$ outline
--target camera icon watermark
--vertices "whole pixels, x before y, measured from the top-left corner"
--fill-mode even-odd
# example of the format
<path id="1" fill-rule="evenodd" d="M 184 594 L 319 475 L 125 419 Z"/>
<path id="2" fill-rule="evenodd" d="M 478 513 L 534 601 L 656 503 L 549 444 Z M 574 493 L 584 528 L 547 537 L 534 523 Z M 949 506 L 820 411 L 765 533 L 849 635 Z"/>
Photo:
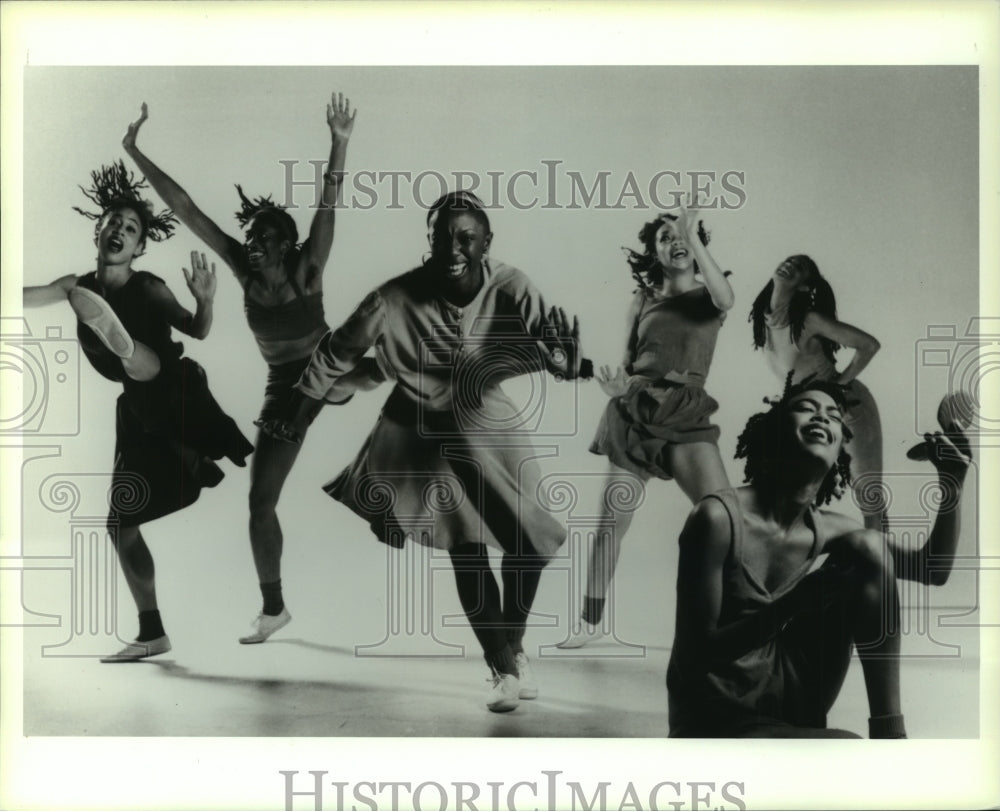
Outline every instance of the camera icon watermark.
<path id="1" fill-rule="evenodd" d="M 441 414 L 421 402 L 418 407 L 420 432 L 425 436 L 486 436 L 500 434 L 543 437 L 576 436 L 579 424 L 579 401 L 576 381 L 559 381 L 559 394 L 550 390 L 551 381 L 545 376 L 546 362 L 538 345 L 539 336 L 530 334 L 521 317 L 477 317 L 466 335 L 459 328 L 436 328 L 431 336 L 421 340 L 418 350 L 419 373 L 428 390 L 449 388 L 452 411 L 447 421 L 441 420 Z M 516 380 L 516 392 L 500 392 L 500 383 Z M 543 343 L 556 337 L 555 329 L 545 328 L 541 337 Z M 557 347 L 552 355 L 555 360 L 564 359 L 563 350 Z"/>
<path id="2" fill-rule="evenodd" d="M 32 436 L 76 436 L 80 429 L 80 348 L 75 338 L 64 338 L 60 327 L 47 327 L 43 337 L 34 335 L 24 318 L 1 318 L 0 323 L 0 370 L 2 377 L 0 388 L 5 392 L 0 413 L 0 434 Z M 22 397 L 9 396 L 19 390 Z"/>
<path id="3" fill-rule="evenodd" d="M 995 392 L 1000 376 L 1000 317 L 977 317 L 971 317 L 963 330 L 956 325 L 929 325 L 926 337 L 917 341 L 915 348 L 916 373 L 915 378 L 916 389 L 915 432 L 919 436 L 944 418 L 954 420 L 963 428 L 972 447 L 1000 447 L 1000 412 L 990 410 L 998 408 L 995 400 L 991 403 L 987 394 L 992 379 Z M 931 411 L 941 393 L 952 394 L 946 414 Z"/>

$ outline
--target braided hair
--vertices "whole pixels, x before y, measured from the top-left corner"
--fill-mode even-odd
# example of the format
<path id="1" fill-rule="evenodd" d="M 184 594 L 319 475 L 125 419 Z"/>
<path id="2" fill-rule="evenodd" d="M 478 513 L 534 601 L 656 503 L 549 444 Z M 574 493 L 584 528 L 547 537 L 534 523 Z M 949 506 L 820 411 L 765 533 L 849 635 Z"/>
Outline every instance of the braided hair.
<path id="1" fill-rule="evenodd" d="M 773 483 L 784 462 L 783 446 L 788 441 L 783 430 L 782 420 L 792 399 L 807 391 L 820 391 L 830 396 L 843 412 L 857 403 L 848 399 L 846 389 L 833 381 L 818 380 L 811 376 L 793 385 L 791 371 L 786 378 L 785 389 L 780 398 L 763 400 L 771 406 L 768 411 L 752 415 L 738 438 L 734 459 L 745 459 L 744 482 L 766 487 Z M 820 507 L 841 496 L 851 482 L 850 463 L 851 457 L 844 447 L 853 435 L 849 427 L 842 425 L 843 441 L 836 461 L 827 474 L 816 493 L 814 505 Z"/>
<path id="2" fill-rule="evenodd" d="M 815 262 L 808 255 L 793 255 L 784 260 L 794 264 L 797 268 L 806 272 L 808 289 L 794 291 L 788 307 L 791 342 L 797 343 L 802 333 L 805 319 L 810 312 L 814 311 L 835 320 L 836 316 L 836 301 L 832 288 L 820 272 Z M 770 302 L 774 287 L 774 282 L 771 278 L 753 302 L 748 320 L 753 326 L 753 341 L 755 350 L 763 348 L 766 344 L 766 316 L 770 308 Z M 816 336 L 819 340 L 822 351 L 830 362 L 835 362 L 835 354 L 840 348 L 839 344 L 823 336 Z"/>
<path id="3" fill-rule="evenodd" d="M 140 221 L 141 231 L 140 242 L 148 238 L 156 243 L 172 237 L 178 219 L 169 208 L 155 214 L 152 203 L 142 198 L 139 191 L 149 187 L 144 178 L 136 179 L 135 175 L 126 168 L 121 160 L 90 172 L 91 184 L 89 188 L 78 186 L 86 198 L 97 207 L 97 211 L 87 210 L 76 206 L 72 207 L 74 211 L 95 222 L 95 244 L 98 239 L 102 225 L 108 214 L 128 209 L 134 212 Z"/>

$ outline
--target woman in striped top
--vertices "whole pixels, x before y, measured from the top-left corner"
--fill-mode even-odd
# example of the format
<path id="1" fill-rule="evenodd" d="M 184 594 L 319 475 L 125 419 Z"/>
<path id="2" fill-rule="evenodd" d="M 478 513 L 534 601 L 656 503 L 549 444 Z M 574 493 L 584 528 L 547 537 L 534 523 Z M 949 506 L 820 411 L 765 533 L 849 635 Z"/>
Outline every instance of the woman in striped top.
<path id="1" fill-rule="evenodd" d="M 269 369 L 263 407 L 255 423 L 259 428 L 251 470 L 249 535 L 263 599 L 263 608 L 253 624 L 254 632 L 239 639 L 242 644 L 261 643 L 291 620 L 281 593 L 280 571 L 283 537 L 275 509 L 283 486 L 299 452 L 299 445 L 273 437 L 268 431 L 285 403 L 320 338 L 327 332 L 322 301 L 322 274 L 332 246 L 336 208 L 348 145 L 356 114 L 342 94 L 334 94 L 327 108 L 327 122 L 331 132 L 332 144 L 321 200 L 315 212 L 307 239 L 299 246 L 297 228 L 291 216 L 268 198 L 248 199 L 238 185 L 242 206 L 236 217 L 246 230 L 243 243 L 225 233 L 197 207 L 185 191 L 137 148 L 136 136 L 148 113 L 144 103 L 140 118 L 129 126 L 122 145 L 177 217 L 226 262 L 243 288 L 246 318 Z M 374 363 L 365 365 L 350 379 L 342 381 L 328 399 L 333 402 L 345 402 L 358 387 L 371 388 L 374 384 Z M 309 416 L 311 421 L 323 404 L 319 401 Z"/>

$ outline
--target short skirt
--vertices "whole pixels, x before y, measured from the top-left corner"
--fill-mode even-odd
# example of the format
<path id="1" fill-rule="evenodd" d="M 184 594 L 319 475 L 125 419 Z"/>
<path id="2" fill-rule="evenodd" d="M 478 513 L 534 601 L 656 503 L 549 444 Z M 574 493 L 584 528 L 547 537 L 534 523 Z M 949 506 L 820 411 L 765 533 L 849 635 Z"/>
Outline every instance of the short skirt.
<path id="1" fill-rule="evenodd" d="M 699 385 L 666 380 L 652 381 L 635 381 L 628 393 L 611 399 L 603 414 L 590 449 L 592 453 L 607 456 L 611 462 L 647 480 L 653 477 L 669 480 L 674 477 L 665 449 L 671 445 L 704 442 L 717 443 L 721 431 L 708 420 L 718 409 L 718 403 Z"/>

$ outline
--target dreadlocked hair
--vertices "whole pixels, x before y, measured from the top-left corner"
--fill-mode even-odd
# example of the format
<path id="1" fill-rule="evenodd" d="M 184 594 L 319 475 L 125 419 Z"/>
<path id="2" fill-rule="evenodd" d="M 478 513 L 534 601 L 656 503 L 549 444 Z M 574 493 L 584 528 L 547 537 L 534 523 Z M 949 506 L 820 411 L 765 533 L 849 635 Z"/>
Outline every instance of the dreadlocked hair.
<path id="1" fill-rule="evenodd" d="M 95 222 L 95 242 L 98 237 L 104 217 L 111 212 L 127 209 L 134 211 L 140 220 L 143 241 L 147 238 L 155 242 L 164 241 L 172 236 L 178 220 L 171 210 L 166 209 L 155 215 L 152 203 L 142 198 L 139 191 L 149 187 L 144 178 L 136 179 L 134 174 L 127 169 L 121 159 L 109 165 L 102 165 L 100 169 L 91 171 L 91 188 L 79 187 L 85 197 L 98 207 L 98 211 L 89 211 L 76 206 L 72 207 L 74 211 Z"/>
<path id="2" fill-rule="evenodd" d="M 292 247 L 284 256 L 285 270 L 292 276 L 298 263 L 298 253 L 301 246 L 298 240 L 298 231 L 294 220 L 284 206 L 275 203 L 270 194 L 266 197 L 247 198 L 240 184 L 234 185 L 240 197 L 241 207 L 234 215 L 243 230 L 255 222 L 263 222 L 274 227 L 279 233 L 281 239 L 289 242 Z"/>
<path id="3" fill-rule="evenodd" d="M 845 388 L 832 381 L 818 380 L 811 376 L 793 385 L 791 371 L 786 378 L 784 391 L 780 398 L 765 398 L 764 402 L 770 405 L 770 410 L 752 415 L 737 440 L 735 459 L 745 459 L 744 482 L 766 487 L 773 483 L 786 458 L 784 451 L 787 435 L 783 429 L 782 420 L 792 399 L 807 391 L 821 391 L 830 396 L 844 412 L 858 403 L 849 399 Z M 814 506 L 821 507 L 842 496 L 851 483 L 850 463 L 851 458 L 845 447 L 853 435 L 845 423 L 842 427 L 843 441 L 836 461 L 822 482 L 816 494 Z"/>
<path id="4" fill-rule="evenodd" d="M 643 246 L 643 252 L 640 253 L 630 248 L 622 247 L 632 274 L 640 290 L 647 290 L 654 285 L 653 279 L 661 273 L 658 259 L 656 255 L 655 241 L 657 233 L 663 225 L 677 221 L 678 216 L 664 212 L 659 215 L 652 221 L 645 223 L 638 233 L 638 238 Z M 703 222 L 699 221 L 698 234 L 700 240 L 703 245 L 708 246 L 711 238 L 711 232 L 705 228 Z M 697 262 L 695 268 L 697 272 Z"/>
<path id="5" fill-rule="evenodd" d="M 790 342 L 797 343 L 802 334 L 805 318 L 812 311 L 836 320 L 836 305 L 835 296 L 827 280 L 823 277 L 814 261 L 808 255 L 795 255 L 789 257 L 782 263 L 791 262 L 807 273 L 807 289 L 794 291 L 788 307 L 788 313 L 790 328 Z M 748 320 L 753 325 L 753 343 L 755 349 L 762 349 L 766 344 L 766 316 L 770 309 L 770 302 L 774 287 L 773 278 L 765 286 L 753 302 Z M 823 353 L 832 363 L 840 347 L 838 343 L 822 336 L 817 336 Z"/>

